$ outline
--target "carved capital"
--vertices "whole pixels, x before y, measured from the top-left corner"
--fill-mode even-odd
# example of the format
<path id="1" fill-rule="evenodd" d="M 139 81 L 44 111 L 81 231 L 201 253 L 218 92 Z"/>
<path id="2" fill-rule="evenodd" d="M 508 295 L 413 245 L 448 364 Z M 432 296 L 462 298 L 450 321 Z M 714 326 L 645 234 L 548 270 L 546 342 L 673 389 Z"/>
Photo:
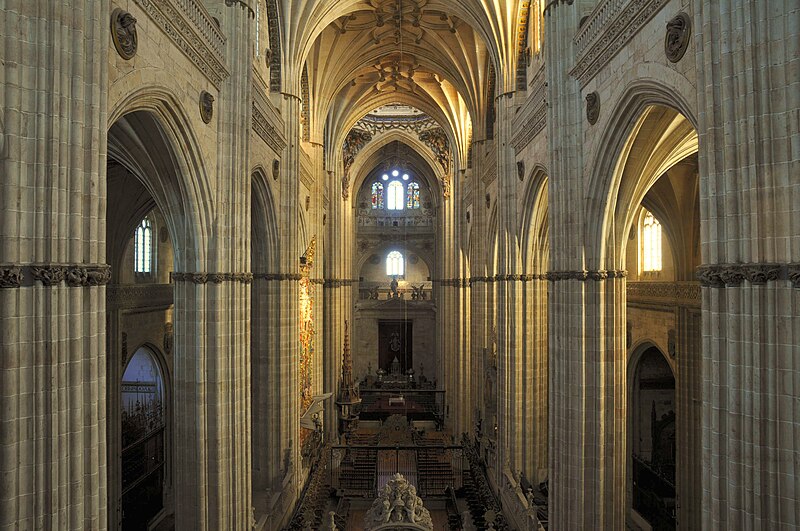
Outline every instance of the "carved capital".
<path id="1" fill-rule="evenodd" d="M 31 266 L 31 272 L 34 279 L 41 282 L 45 286 L 54 286 L 59 284 L 65 279 L 65 268 L 61 266 L 41 265 L 43 266 Z"/>
<path id="2" fill-rule="evenodd" d="M 755 285 L 763 285 L 770 281 L 778 280 L 782 269 L 780 264 L 749 264 L 744 266 L 743 273 L 747 281 Z"/>
<path id="3" fill-rule="evenodd" d="M 744 267 L 740 264 L 729 264 L 721 266 L 719 273 L 720 277 L 727 287 L 738 287 L 744 282 L 745 276 Z"/>
<path id="4" fill-rule="evenodd" d="M 800 288 L 800 263 L 792 263 L 788 265 L 788 277 L 792 284 L 795 289 Z"/>
<path id="5" fill-rule="evenodd" d="M 725 286 L 725 282 L 723 280 L 717 267 L 708 265 L 704 265 L 697 268 L 696 277 L 704 288 L 705 287 L 720 288 Z"/>
<path id="6" fill-rule="evenodd" d="M 0 268 L 0 288 L 19 288 L 23 280 L 22 268 L 15 266 L 4 266 Z"/>
<path id="7" fill-rule="evenodd" d="M 588 271 L 588 279 L 595 281 L 601 281 L 606 280 L 609 276 L 609 272 L 602 270 L 595 271 Z"/>
<path id="8" fill-rule="evenodd" d="M 67 267 L 65 275 L 65 279 L 68 286 L 73 287 L 99 286 L 108 284 L 111 278 L 111 270 L 109 265 L 78 265 Z"/>

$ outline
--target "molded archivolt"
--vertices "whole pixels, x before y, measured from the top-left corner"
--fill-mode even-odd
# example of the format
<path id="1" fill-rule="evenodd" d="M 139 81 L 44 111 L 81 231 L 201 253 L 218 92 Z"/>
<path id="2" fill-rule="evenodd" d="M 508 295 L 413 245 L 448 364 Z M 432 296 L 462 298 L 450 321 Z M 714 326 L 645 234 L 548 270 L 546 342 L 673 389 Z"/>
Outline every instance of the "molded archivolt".
<path id="1" fill-rule="evenodd" d="M 175 238 L 176 271 L 205 271 L 206 235 L 201 228 L 212 225 L 214 200 L 200 155 L 201 151 L 191 130 L 190 123 L 179 102 L 163 89 L 146 87 L 132 94 L 109 113 L 112 120 L 108 135 L 108 155 L 139 178 L 162 212 L 170 232 Z"/>
<path id="2" fill-rule="evenodd" d="M 545 274 L 548 269 L 549 244 L 548 201 L 548 173 L 545 167 L 537 163 L 526 178 L 526 185 L 522 203 L 523 209 L 519 231 L 522 248 L 523 264 L 523 270 L 527 274 Z"/>
<path id="3" fill-rule="evenodd" d="M 279 243 L 279 231 L 277 219 L 275 215 L 276 209 L 272 190 L 271 190 L 267 171 L 260 164 L 252 172 L 252 244 L 252 259 L 251 268 L 253 272 L 266 273 L 278 271 Z"/>
<path id="4" fill-rule="evenodd" d="M 625 269 L 624 243 L 637 209 L 647 192 L 664 172 L 678 162 L 698 151 L 698 138 L 693 117 L 683 113 L 689 108 L 684 99 L 669 86 L 647 80 L 640 80 L 628 86 L 596 145 L 606 147 L 594 155 L 593 171 L 587 188 L 585 222 L 585 241 L 594 243 L 586 248 L 586 263 L 588 269 Z M 647 159 L 641 161 L 642 153 L 646 153 Z"/>

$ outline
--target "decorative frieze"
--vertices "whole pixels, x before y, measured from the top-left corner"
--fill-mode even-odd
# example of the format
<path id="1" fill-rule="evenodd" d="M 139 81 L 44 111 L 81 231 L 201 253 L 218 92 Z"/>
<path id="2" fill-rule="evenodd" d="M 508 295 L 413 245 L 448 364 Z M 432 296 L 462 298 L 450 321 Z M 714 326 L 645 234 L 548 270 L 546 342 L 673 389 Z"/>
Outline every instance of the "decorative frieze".
<path id="1" fill-rule="evenodd" d="M 50 287 L 60 284 L 65 278 L 65 267 L 58 265 L 42 265 L 40 266 L 31 266 L 30 270 L 35 281 L 40 281 L 43 286 Z"/>
<path id="2" fill-rule="evenodd" d="M 224 63 L 224 52 L 225 38 L 201 3 L 196 0 L 134 0 L 200 71 L 219 89 L 223 81 L 230 75 Z"/>
<path id="3" fill-rule="evenodd" d="M 726 264 L 704 265 L 697 268 L 696 275 L 702 286 L 716 288 L 741 286 L 745 282 L 754 285 L 764 285 L 769 282 L 789 279 L 796 288 L 799 273 L 797 264 L 759 263 L 739 264 Z"/>
<path id="4" fill-rule="evenodd" d="M 302 275 L 298 273 L 297 274 L 289 273 L 254 273 L 253 276 L 254 280 L 273 281 L 298 281 L 302 279 Z"/>
<path id="5" fill-rule="evenodd" d="M 701 299 L 701 284 L 697 282 L 660 282 L 643 281 L 639 282 L 628 282 L 626 286 L 627 300 L 632 301 L 662 302 L 672 305 L 681 304 L 693 306 L 699 306 Z"/>
<path id="6" fill-rule="evenodd" d="M 255 103 L 253 103 L 252 114 L 252 125 L 253 129 L 275 153 L 280 154 L 286 146 L 286 143 L 274 126 L 270 123 Z M 280 162 L 276 159 L 273 164 L 273 178 L 277 181 L 279 174 Z"/>
<path id="7" fill-rule="evenodd" d="M 359 283 L 358 279 L 329 279 L 322 279 L 323 286 L 326 288 L 335 288 L 351 286 Z"/>
<path id="8" fill-rule="evenodd" d="M 627 277 L 627 270 L 574 270 L 572 271 L 551 271 L 545 274 L 547 280 L 552 281 L 575 280 L 584 281 L 588 280 L 599 281 L 603 281 L 609 279 L 619 279 Z"/>
<path id="9" fill-rule="evenodd" d="M 109 265 L 103 264 L 33 264 L 27 265 L 14 264 L 10 265 L 0 266 L 0 288 L 20 288 L 25 278 L 30 278 L 35 282 L 39 282 L 46 287 L 56 286 L 64 282 L 71 287 L 91 287 L 107 285 L 111 278 L 111 269 Z"/>
<path id="10" fill-rule="evenodd" d="M 256 276 L 252 273 L 222 273 L 216 272 L 212 273 L 206 272 L 172 272 L 170 276 L 171 281 L 176 282 L 191 282 L 195 284 L 205 284 L 209 283 L 220 284 L 224 282 L 236 282 L 244 284 L 251 284 Z"/>
<path id="11" fill-rule="evenodd" d="M 77 266 L 70 266 L 66 268 L 65 275 L 65 279 L 68 286 L 73 287 L 99 286 L 108 284 L 111 279 L 111 267 L 108 265 L 81 265 Z"/>
<path id="12" fill-rule="evenodd" d="M 578 80 L 581 86 L 585 86 L 640 30 L 661 8 L 667 4 L 669 0 L 605 0 L 600 2 L 578 32 L 575 40 L 578 50 L 578 59 L 575 67 L 569 73 Z"/>
<path id="13" fill-rule="evenodd" d="M 155 307 L 167 306 L 173 303 L 174 299 L 174 286 L 171 284 L 148 284 L 126 285 L 117 285 L 113 284 L 108 286 L 106 293 L 108 308 L 132 308 Z"/>

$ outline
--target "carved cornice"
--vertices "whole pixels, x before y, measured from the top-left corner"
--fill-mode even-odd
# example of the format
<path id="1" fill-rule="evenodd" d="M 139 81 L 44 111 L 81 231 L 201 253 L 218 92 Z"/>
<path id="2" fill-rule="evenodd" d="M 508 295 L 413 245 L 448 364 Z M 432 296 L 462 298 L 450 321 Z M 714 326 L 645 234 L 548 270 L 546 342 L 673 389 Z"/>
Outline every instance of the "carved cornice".
<path id="1" fill-rule="evenodd" d="M 224 62 L 224 48 L 226 40 L 222 33 L 201 3 L 196 0 L 134 0 L 175 44 L 218 89 L 229 74 Z"/>
<path id="2" fill-rule="evenodd" d="M 667 4 L 669 0 L 604 0 L 597 6 L 579 31 L 575 39 L 578 50 L 578 60 L 570 74 L 577 79 L 583 88 L 640 30 L 659 10 Z"/>
<path id="3" fill-rule="evenodd" d="M 737 263 L 735 264 L 723 264 L 703 265 L 697 268 L 696 275 L 702 286 L 715 288 L 732 287 L 737 287 L 746 282 L 752 285 L 765 285 L 769 282 L 783 280 L 790 280 L 796 288 L 799 274 L 797 264 L 763 263 L 751 263 L 747 264 Z"/>
<path id="4" fill-rule="evenodd" d="M 174 300 L 174 286 L 170 284 L 140 284 L 138 285 L 109 285 L 106 292 L 108 306 L 114 308 L 135 308 L 165 306 L 171 305 Z"/>
<path id="5" fill-rule="evenodd" d="M 545 68 L 542 66 L 535 75 L 531 82 L 529 96 L 523 109 L 523 122 L 521 126 L 515 121 L 515 127 L 519 132 L 512 138 L 512 145 L 518 154 L 533 141 L 534 138 L 546 127 L 547 119 L 546 84 Z"/>
<path id="6" fill-rule="evenodd" d="M 280 154 L 287 145 L 285 141 L 278 130 L 268 121 L 266 117 L 255 103 L 253 103 L 252 114 L 252 125 L 253 129 L 275 153 Z"/>
<path id="7" fill-rule="evenodd" d="M 209 283 L 220 284 L 224 282 L 236 282 L 244 284 L 249 284 L 253 282 L 254 274 L 246 272 L 239 273 L 199 272 L 172 272 L 170 276 L 171 282 L 191 282 L 195 284 L 205 284 Z"/>
<path id="8" fill-rule="evenodd" d="M 545 274 L 546 280 L 553 281 L 574 280 L 585 281 L 590 280 L 599 282 L 609 279 L 619 279 L 627 277 L 627 270 L 574 270 L 572 271 L 551 271 Z"/>

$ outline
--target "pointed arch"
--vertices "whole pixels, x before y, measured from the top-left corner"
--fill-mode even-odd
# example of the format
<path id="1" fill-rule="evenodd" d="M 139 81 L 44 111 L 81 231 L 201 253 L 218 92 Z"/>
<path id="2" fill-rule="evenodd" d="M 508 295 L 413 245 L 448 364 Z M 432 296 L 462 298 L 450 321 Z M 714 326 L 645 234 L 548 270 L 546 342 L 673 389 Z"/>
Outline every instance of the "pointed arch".
<path id="1" fill-rule="evenodd" d="M 585 242 L 597 242 L 586 249 L 586 261 L 588 269 L 624 269 L 623 247 L 628 238 L 624 237 L 632 222 L 631 205 L 640 205 L 647 191 L 666 170 L 684 158 L 698 151 L 698 138 L 695 118 L 684 94 L 687 88 L 681 75 L 677 81 L 674 72 L 664 78 L 672 81 L 672 85 L 646 78 L 637 80 L 628 86 L 615 107 L 592 156 L 588 160 L 595 160 L 586 195 Z M 659 117 L 651 114 L 653 108 L 669 110 L 672 114 L 663 118 L 674 122 L 662 124 L 662 130 L 671 134 L 660 141 L 660 154 L 647 162 L 647 167 L 642 169 L 646 174 L 624 177 L 625 165 L 635 141 L 642 130 L 656 139 L 659 132 L 652 127 L 642 128 L 649 116 L 652 120 Z"/>

